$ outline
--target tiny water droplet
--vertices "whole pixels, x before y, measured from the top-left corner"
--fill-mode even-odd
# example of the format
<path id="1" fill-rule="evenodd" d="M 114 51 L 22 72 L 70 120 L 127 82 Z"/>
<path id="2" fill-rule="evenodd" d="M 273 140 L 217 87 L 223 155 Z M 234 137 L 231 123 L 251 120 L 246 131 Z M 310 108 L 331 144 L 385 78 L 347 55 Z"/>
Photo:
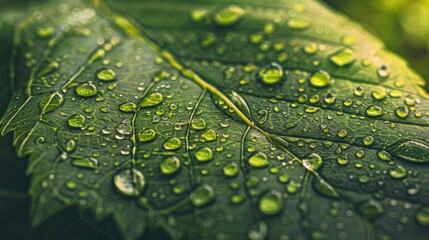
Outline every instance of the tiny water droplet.
<path id="1" fill-rule="evenodd" d="M 83 157 L 85 158 L 80 158 L 72 160 L 72 165 L 79 167 L 91 169 L 97 169 L 99 165 L 99 164 L 98 160 L 92 157 Z"/>
<path id="2" fill-rule="evenodd" d="M 379 202 L 373 200 L 369 200 L 357 206 L 357 209 L 360 214 L 365 218 L 370 219 L 374 219 L 380 216 L 384 213 L 384 210 L 382 206 Z"/>
<path id="3" fill-rule="evenodd" d="M 386 65 L 382 64 L 384 65 L 382 65 L 378 68 L 377 73 L 379 76 L 383 78 L 387 78 L 390 74 L 390 68 Z"/>

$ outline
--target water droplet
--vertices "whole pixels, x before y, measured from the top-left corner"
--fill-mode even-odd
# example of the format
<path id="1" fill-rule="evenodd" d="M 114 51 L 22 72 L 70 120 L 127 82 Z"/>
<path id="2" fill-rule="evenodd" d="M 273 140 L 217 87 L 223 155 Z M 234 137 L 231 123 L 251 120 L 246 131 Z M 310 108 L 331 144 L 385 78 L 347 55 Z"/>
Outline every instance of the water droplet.
<path id="1" fill-rule="evenodd" d="M 383 113 L 383 109 L 381 107 L 374 105 L 369 106 L 366 110 L 366 115 L 370 117 L 377 117 L 382 115 Z"/>
<path id="2" fill-rule="evenodd" d="M 268 158 L 266 154 L 261 152 L 255 154 L 249 158 L 248 162 L 250 165 L 251 166 L 257 168 L 263 168 L 268 166 L 269 164 Z"/>
<path id="3" fill-rule="evenodd" d="M 382 206 L 379 202 L 373 200 L 369 200 L 357 206 L 357 209 L 360 214 L 365 218 L 370 219 L 374 219 L 380 216 L 384 213 L 384 210 Z"/>
<path id="4" fill-rule="evenodd" d="M 429 227 L 429 208 L 421 208 L 416 211 L 415 216 L 416 221 L 422 226 L 425 227 Z"/>
<path id="5" fill-rule="evenodd" d="M 124 135 L 128 135 L 132 133 L 133 129 L 131 125 L 127 123 L 122 123 L 118 125 L 116 129 L 118 133 Z"/>
<path id="6" fill-rule="evenodd" d="M 362 141 L 365 146 L 369 146 L 373 144 L 375 140 L 374 139 L 372 136 L 367 136 L 365 137 L 364 137 Z"/>
<path id="7" fill-rule="evenodd" d="M 315 170 L 319 169 L 322 165 L 323 164 L 323 160 L 320 155 L 319 155 L 315 153 L 312 153 L 306 158 L 302 160 L 304 167 L 310 170 Z"/>
<path id="8" fill-rule="evenodd" d="M 162 103 L 163 99 L 164 99 L 162 94 L 160 93 L 152 93 L 148 95 L 142 100 L 140 107 L 151 107 L 156 106 Z"/>
<path id="9" fill-rule="evenodd" d="M 84 125 L 86 120 L 84 116 L 79 114 L 77 114 L 70 116 L 68 119 L 68 125 L 73 128 L 82 128 Z"/>
<path id="10" fill-rule="evenodd" d="M 181 163 L 179 158 L 175 156 L 171 156 L 164 159 L 162 161 L 160 165 L 161 172 L 166 175 L 170 175 L 174 174 L 179 171 L 181 167 Z"/>
<path id="11" fill-rule="evenodd" d="M 391 157 L 389 153 L 385 151 L 381 151 L 377 152 L 377 155 L 381 160 L 386 161 L 390 161 L 391 159 Z"/>
<path id="12" fill-rule="evenodd" d="M 408 106 L 414 106 L 417 101 L 417 100 L 414 96 L 410 95 L 407 95 L 404 99 L 404 103 Z"/>
<path id="13" fill-rule="evenodd" d="M 46 113 L 51 112 L 61 107 L 64 102 L 64 100 L 63 95 L 57 92 L 53 93 L 46 93 L 43 97 L 39 104 L 40 109 L 42 113 Z"/>
<path id="14" fill-rule="evenodd" d="M 147 142 L 151 141 L 155 139 L 157 135 L 156 131 L 152 129 L 147 129 L 145 130 L 141 130 L 138 134 L 138 135 L 140 142 Z"/>
<path id="15" fill-rule="evenodd" d="M 77 189 L 78 186 L 77 185 L 74 181 L 68 181 L 65 183 L 65 187 L 70 190 L 74 190 Z"/>
<path id="16" fill-rule="evenodd" d="M 337 134 L 339 137 L 343 138 L 347 136 L 348 134 L 347 130 L 343 129 L 340 129 Z"/>
<path id="17" fill-rule="evenodd" d="M 119 108 L 122 112 L 129 113 L 133 112 L 137 109 L 137 105 L 133 102 L 124 102 L 126 103 L 122 103 L 119 107 Z"/>
<path id="18" fill-rule="evenodd" d="M 297 18 L 290 18 L 287 23 L 288 27 L 295 30 L 303 30 L 309 28 L 311 26 L 311 22 L 308 21 L 303 19 Z"/>
<path id="19" fill-rule="evenodd" d="M 76 148 L 76 144 L 75 140 L 71 139 L 70 140 L 69 139 L 65 145 L 65 148 L 66 152 L 71 153 L 69 152 L 73 152 Z"/>
<path id="20" fill-rule="evenodd" d="M 405 168 L 403 166 L 399 165 L 391 167 L 390 167 L 388 171 L 390 176 L 393 178 L 397 179 L 401 179 L 406 177 L 407 176 L 407 172 Z"/>
<path id="21" fill-rule="evenodd" d="M 225 164 L 222 169 L 224 175 L 228 177 L 233 177 L 237 176 L 239 170 L 239 166 L 234 162 L 229 162 Z"/>
<path id="22" fill-rule="evenodd" d="M 404 106 L 400 106 L 396 108 L 395 111 L 395 112 L 398 117 L 405 118 L 409 115 L 409 111 L 408 107 Z"/>
<path id="23" fill-rule="evenodd" d="M 359 97 L 362 96 L 363 96 L 363 95 L 365 91 L 363 87 L 361 86 L 359 86 L 354 89 L 354 94 Z"/>
<path id="24" fill-rule="evenodd" d="M 349 164 L 348 163 L 349 161 L 347 157 L 341 157 L 337 158 L 337 160 L 338 164 L 343 165 Z"/>
<path id="25" fill-rule="evenodd" d="M 55 28 L 51 25 L 47 25 L 39 27 L 36 29 L 36 33 L 39 37 L 44 39 L 52 37 L 55 33 Z"/>
<path id="26" fill-rule="evenodd" d="M 347 46 L 351 46 L 355 45 L 357 41 L 355 37 L 348 35 L 344 35 L 341 39 L 341 43 Z"/>
<path id="27" fill-rule="evenodd" d="M 164 149 L 169 150 L 175 150 L 179 149 L 182 145 L 182 143 L 180 139 L 175 137 L 171 137 L 167 139 L 166 140 L 163 145 Z"/>
<path id="28" fill-rule="evenodd" d="M 192 20 L 192 21 L 197 22 L 201 22 L 206 17 L 208 12 L 207 10 L 202 8 L 198 8 L 198 9 L 193 10 L 190 15 L 190 16 Z"/>
<path id="29" fill-rule="evenodd" d="M 79 158 L 72 160 L 72 165 L 79 167 L 81 167 L 91 169 L 97 169 L 99 165 L 98 160 L 92 157 L 82 157 L 84 158 Z"/>
<path id="30" fill-rule="evenodd" d="M 217 133 L 213 130 L 209 129 L 211 130 L 208 130 L 202 134 L 202 138 L 206 141 L 209 142 L 217 140 Z"/>
<path id="31" fill-rule="evenodd" d="M 200 118 L 196 118 L 191 121 L 191 125 L 193 129 L 198 130 L 204 130 L 207 126 L 206 121 L 204 119 Z"/>
<path id="32" fill-rule="evenodd" d="M 238 205 L 243 203 L 246 199 L 246 194 L 242 192 L 235 194 L 233 194 L 230 198 L 230 202 L 235 205 Z"/>
<path id="33" fill-rule="evenodd" d="M 275 63 L 271 63 L 270 65 L 263 68 L 259 71 L 259 79 L 264 83 L 269 85 L 273 85 L 278 84 L 281 80 L 284 74 L 282 67 L 279 64 Z"/>
<path id="34" fill-rule="evenodd" d="M 336 98 L 336 94 L 332 93 L 328 93 L 324 98 L 325 99 L 323 99 L 325 103 L 330 104 L 331 104 L 335 103 L 337 96 Z"/>
<path id="35" fill-rule="evenodd" d="M 202 147 L 204 148 L 201 148 L 195 152 L 195 157 L 198 161 L 203 162 L 211 161 L 214 158 L 212 149 L 207 147 Z"/>
<path id="36" fill-rule="evenodd" d="M 399 141 L 395 143 L 388 148 L 392 149 L 390 153 L 404 160 L 417 163 L 429 163 L 429 147 L 426 143 L 416 140 L 408 140 L 404 141 Z"/>
<path id="37" fill-rule="evenodd" d="M 217 11 L 213 17 L 213 20 L 216 25 L 223 27 L 230 26 L 238 22 L 242 17 L 245 13 L 245 9 L 239 6 L 234 4 L 230 4 L 221 8 Z"/>
<path id="38" fill-rule="evenodd" d="M 192 192 L 190 193 L 189 198 L 194 207 L 203 207 L 208 205 L 214 201 L 215 199 L 215 192 L 213 188 L 213 187 L 207 184 L 203 184 L 203 185 L 199 187 Z"/>
<path id="39" fill-rule="evenodd" d="M 377 100 L 382 100 L 387 96 L 387 92 L 386 89 L 382 88 L 381 88 L 374 90 L 372 93 L 373 98 Z"/>
<path id="40" fill-rule="evenodd" d="M 266 193 L 259 199 L 259 203 L 258 205 L 261 212 L 266 215 L 275 215 L 281 212 L 283 208 L 283 200 L 281 192 L 277 190 L 273 189 Z"/>
<path id="41" fill-rule="evenodd" d="M 307 45 L 304 48 L 304 52 L 307 54 L 315 54 L 318 50 L 318 45 L 315 43 L 311 43 Z"/>
<path id="42" fill-rule="evenodd" d="M 310 80 L 310 84 L 314 87 L 321 88 L 326 87 L 330 85 L 331 78 L 328 72 L 322 70 L 317 72 L 316 72 L 312 75 L 311 76 L 309 80 Z"/>
<path id="43" fill-rule="evenodd" d="M 329 57 L 329 60 L 338 67 L 343 67 L 348 65 L 352 63 L 356 60 L 353 51 L 349 49 L 344 49 L 335 53 Z"/>
<path id="44" fill-rule="evenodd" d="M 122 195 L 129 197 L 136 197 L 140 195 L 144 188 L 146 184 L 145 178 L 143 173 L 136 169 L 126 169 L 118 173 L 113 177 L 113 181 L 116 188 Z"/>
<path id="45" fill-rule="evenodd" d="M 97 95 L 97 88 L 94 84 L 87 82 L 89 83 L 83 83 L 77 86 L 75 90 L 77 95 L 83 97 L 93 97 Z"/>
<path id="46" fill-rule="evenodd" d="M 116 72 L 112 69 L 108 68 L 104 68 L 97 71 L 96 76 L 100 81 L 112 81 L 116 80 Z"/>
<path id="47" fill-rule="evenodd" d="M 382 65 L 378 68 L 377 73 L 380 77 L 385 78 L 389 76 L 390 74 L 390 68 L 386 65 Z"/>

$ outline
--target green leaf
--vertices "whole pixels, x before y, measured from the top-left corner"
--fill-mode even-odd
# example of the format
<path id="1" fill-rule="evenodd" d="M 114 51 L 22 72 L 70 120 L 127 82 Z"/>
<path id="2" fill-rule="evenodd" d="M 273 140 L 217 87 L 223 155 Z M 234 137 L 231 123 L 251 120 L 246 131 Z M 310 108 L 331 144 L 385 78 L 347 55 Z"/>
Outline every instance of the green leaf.
<path id="1" fill-rule="evenodd" d="M 429 96 L 420 88 L 425 82 L 408 67 L 405 61 L 384 49 L 383 45 L 360 27 L 315 1 L 188 1 L 111 1 L 94 1 L 93 5 L 65 4 L 32 15 L 18 26 L 13 48 L 17 53 L 13 59 L 14 81 L 18 86 L 11 105 L 2 120 L 2 134 L 13 132 L 18 155 L 30 155 L 27 171 L 31 176 L 31 211 L 33 223 L 38 224 L 74 204 L 82 212 L 91 211 L 96 222 L 112 217 L 124 239 L 134 239 L 152 234 L 159 228 L 172 239 L 346 239 L 403 239 L 412 235 L 414 239 L 423 239 L 428 235 L 429 179 L 429 143 L 426 138 L 429 131 Z"/>

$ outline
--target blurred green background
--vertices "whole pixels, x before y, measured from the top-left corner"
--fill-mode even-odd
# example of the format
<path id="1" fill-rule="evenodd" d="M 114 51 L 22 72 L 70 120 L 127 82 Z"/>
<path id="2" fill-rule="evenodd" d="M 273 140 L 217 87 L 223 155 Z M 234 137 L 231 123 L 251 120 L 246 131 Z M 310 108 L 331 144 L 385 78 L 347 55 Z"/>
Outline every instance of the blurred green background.
<path id="1" fill-rule="evenodd" d="M 412 68 L 422 75 L 429 84 L 429 0 L 323 0 L 335 9 L 342 12 L 350 18 L 363 25 L 371 32 L 385 43 L 388 49 L 399 54 L 408 60 Z M 428 84 L 425 90 L 429 90 Z"/>

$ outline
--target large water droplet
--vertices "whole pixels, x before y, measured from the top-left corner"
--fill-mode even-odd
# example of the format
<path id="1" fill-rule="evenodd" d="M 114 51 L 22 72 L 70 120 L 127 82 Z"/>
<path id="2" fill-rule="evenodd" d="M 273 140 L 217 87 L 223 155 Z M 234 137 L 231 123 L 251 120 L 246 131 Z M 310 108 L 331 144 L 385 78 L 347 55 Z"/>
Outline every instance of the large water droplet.
<path id="1" fill-rule="evenodd" d="M 196 207 L 203 207 L 208 205 L 214 201 L 215 199 L 215 192 L 212 186 L 211 186 L 207 184 L 203 184 L 203 185 L 199 187 L 192 192 L 190 193 L 189 198 L 192 204 Z"/>
<path id="2" fill-rule="evenodd" d="M 310 84 L 314 87 L 321 88 L 326 87 L 330 85 L 331 78 L 328 72 L 322 70 L 317 72 L 316 72 L 312 75 L 311 76 L 309 80 L 310 80 Z"/>
<path id="3" fill-rule="evenodd" d="M 198 130 L 204 130 L 207 126 L 206 121 L 204 119 L 200 118 L 196 118 L 191 121 L 191 125 L 193 129 Z"/>
<path id="4" fill-rule="evenodd" d="M 147 142 L 151 141 L 155 139 L 157 135 L 156 131 L 152 129 L 147 129 L 145 130 L 141 130 L 138 134 L 138 135 L 140 142 Z"/>
<path id="5" fill-rule="evenodd" d="M 77 86 L 75 90 L 77 95 L 83 97 L 93 97 L 97 95 L 97 88 L 94 84 L 87 82 L 89 83 L 83 83 Z"/>
<path id="6" fill-rule="evenodd" d="M 390 74 L 390 68 L 386 65 L 382 65 L 378 68 L 377 72 L 380 77 L 385 78 L 389 76 Z"/>
<path id="7" fill-rule="evenodd" d="M 245 13 L 245 9 L 239 6 L 234 4 L 230 4 L 221 8 L 214 14 L 213 19 L 214 23 L 219 26 L 223 27 L 230 26 L 238 22 L 242 17 Z"/>
<path id="8" fill-rule="evenodd" d="M 275 63 L 271 63 L 270 65 L 263 68 L 259 71 L 259 79 L 264 83 L 270 85 L 278 84 L 281 80 L 284 74 L 282 67 L 279 64 Z"/>
<path id="9" fill-rule="evenodd" d="M 329 57 L 329 60 L 338 67 L 343 67 L 348 65 L 354 62 L 355 60 L 354 52 L 352 50 L 348 49 L 344 49 L 335 53 Z"/>
<path id="10" fill-rule="evenodd" d="M 179 158 L 175 156 L 170 156 L 172 157 L 168 157 L 162 160 L 160 166 L 161 172 L 166 175 L 170 175 L 174 174 L 179 171 L 181 167 L 181 163 Z"/>
<path id="11" fill-rule="evenodd" d="M 40 109 L 42 113 L 46 113 L 51 112 L 61 107 L 64 102 L 64 100 L 63 95 L 57 92 L 53 93 L 46 93 L 43 97 L 39 104 Z"/>
<path id="12" fill-rule="evenodd" d="M 151 107 L 156 106 L 162 103 L 163 99 L 163 95 L 160 93 L 152 93 L 148 95 L 142 100 L 140 107 Z"/>
<path id="13" fill-rule="evenodd" d="M 234 162 L 229 162 L 225 164 L 222 169 L 224 175 L 228 177 L 233 177 L 237 176 L 239 169 L 238 165 Z"/>
<path id="14" fill-rule="evenodd" d="M 41 77 L 49 74 L 54 72 L 55 71 L 59 68 L 59 63 L 56 61 L 52 61 L 47 64 L 38 72 L 37 77 Z"/>
<path id="15" fill-rule="evenodd" d="M 199 149 L 195 152 L 195 157 L 198 161 L 203 162 L 211 161 L 214 158 L 212 149 L 207 147 L 204 147 Z"/>
<path id="16" fill-rule="evenodd" d="M 408 107 L 404 106 L 400 106 L 396 108 L 395 111 L 396 115 L 401 118 L 405 118 L 409 115 L 409 111 Z"/>
<path id="17" fill-rule="evenodd" d="M 416 211 L 415 216 L 416 221 L 422 226 L 425 227 L 429 227 L 429 208 L 421 208 Z"/>
<path id="18" fill-rule="evenodd" d="M 217 138 L 217 133 L 213 130 L 209 129 L 211 130 L 208 130 L 202 134 L 202 138 L 206 141 L 208 142 L 215 141 Z"/>
<path id="19" fill-rule="evenodd" d="M 113 181 L 116 188 L 122 195 L 129 197 L 135 197 L 140 195 L 144 188 L 146 184 L 144 174 L 138 170 L 136 169 L 126 169 L 118 173 L 113 177 Z"/>
<path id="20" fill-rule="evenodd" d="M 366 110 L 366 115 L 370 117 L 377 117 L 382 115 L 383 113 L 383 109 L 381 107 L 374 105 L 369 106 Z"/>
<path id="21" fill-rule="evenodd" d="M 104 68 L 97 71 L 96 75 L 97 79 L 101 80 L 102 81 L 112 81 L 116 80 L 116 72 L 112 69 L 108 68 Z"/>
<path id="22" fill-rule="evenodd" d="M 263 214 L 268 215 L 274 215 L 280 213 L 283 208 L 283 200 L 281 192 L 277 190 L 273 189 L 263 195 L 259 200 L 259 209 Z"/>
<path id="23" fill-rule="evenodd" d="M 288 27 L 295 30 L 303 30 L 309 28 L 311 26 L 311 22 L 308 21 L 303 19 L 297 18 L 290 18 L 287 23 Z"/>
<path id="24" fill-rule="evenodd" d="M 180 139 L 175 137 L 170 137 L 165 141 L 163 145 L 164 149 L 169 150 L 175 150 L 179 149 L 182 145 L 182 143 Z"/>
<path id="25" fill-rule="evenodd" d="M 68 125 L 73 128 L 82 128 L 84 125 L 86 120 L 84 116 L 79 114 L 77 114 L 70 116 L 68 119 Z"/>
<path id="26" fill-rule="evenodd" d="M 405 168 L 403 166 L 397 165 L 398 166 L 394 166 L 390 167 L 388 171 L 390 176 L 393 178 L 397 179 L 401 179 L 406 177 L 407 176 L 407 172 Z"/>
<path id="27" fill-rule="evenodd" d="M 268 166 L 269 164 L 268 158 L 267 155 L 261 152 L 255 154 L 249 158 L 248 162 L 250 165 L 251 166 L 257 168 L 263 168 Z"/>
<path id="28" fill-rule="evenodd" d="M 133 102 L 124 102 L 126 103 L 122 103 L 119 107 L 119 109 L 123 112 L 127 113 L 131 113 L 135 111 L 137 109 L 137 105 Z"/>
<path id="29" fill-rule="evenodd" d="M 391 149 L 389 152 L 393 155 L 398 157 L 404 160 L 417 163 L 429 163 L 429 146 L 425 143 L 418 140 L 408 140 L 404 141 L 399 141 L 390 146 L 389 149 Z"/>

